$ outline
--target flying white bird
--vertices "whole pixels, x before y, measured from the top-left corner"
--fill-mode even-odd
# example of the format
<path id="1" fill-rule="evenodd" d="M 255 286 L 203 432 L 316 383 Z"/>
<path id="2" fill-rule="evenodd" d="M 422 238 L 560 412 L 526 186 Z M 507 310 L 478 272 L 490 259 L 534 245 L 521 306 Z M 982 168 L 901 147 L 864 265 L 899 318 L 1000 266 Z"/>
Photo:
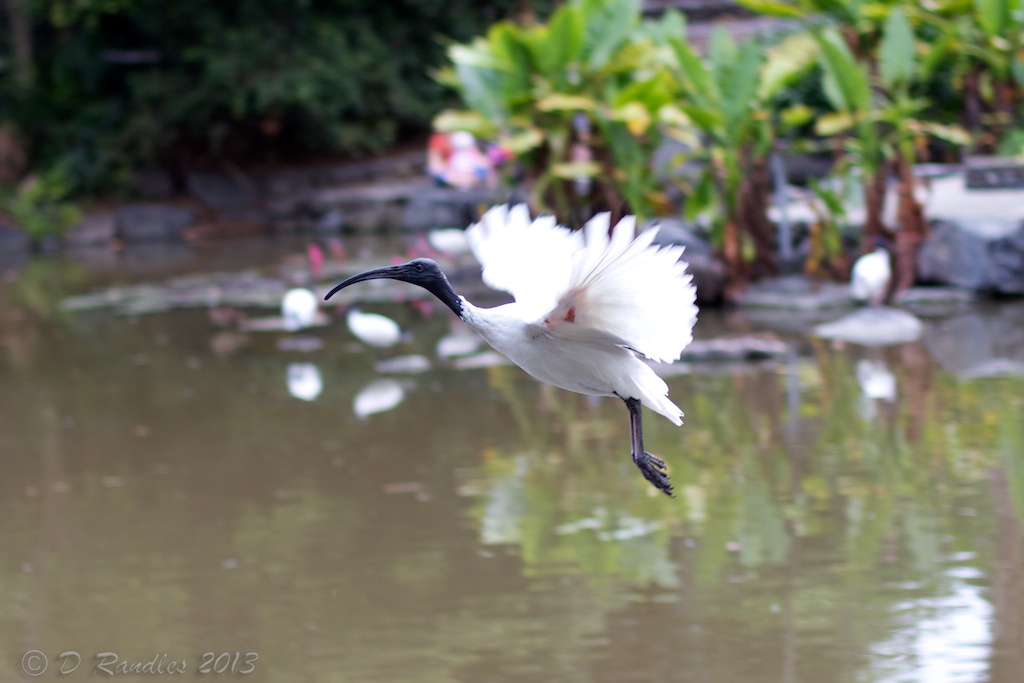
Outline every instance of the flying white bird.
<path id="1" fill-rule="evenodd" d="M 383 315 L 372 313 L 365 313 L 355 308 L 348 310 L 346 317 L 347 327 L 354 336 L 367 345 L 383 348 L 391 347 L 401 339 L 401 328 L 395 321 Z"/>
<path id="2" fill-rule="evenodd" d="M 878 243 L 874 251 L 863 255 L 856 260 L 851 271 L 851 294 L 858 301 L 867 301 L 876 306 L 881 304 L 886 298 L 892 274 L 891 269 L 889 252 Z"/>
<path id="3" fill-rule="evenodd" d="M 680 426 L 683 413 L 668 397 L 668 386 L 639 356 L 662 362 L 674 362 L 691 339 L 696 316 L 695 291 L 679 246 L 653 247 L 656 228 L 635 236 L 635 217 L 624 217 L 611 232 L 609 214 L 598 214 L 576 233 L 559 226 L 551 216 L 530 220 L 528 209 L 522 205 L 511 208 L 495 206 L 465 232 L 473 251 L 482 266 L 484 283 L 514 295 L 515 302 L 491 308 L 478 308 L 455 292 L 437 264 L 428 258 L 368 271 L 342 281 L 325 298 L 354 283 L 383 278 L 405 281 L 426 288 L 496 349 L 538 380 L 581 394 L 621 397 L 629 411 L 633 461 L 650 483 L 671 496 L 672 489 L 663 460 L 643 450 L 641 405 L 645 405 Z"/>
<path id="4" fill-rule="evenodd" d="M 287 291 L 282 299 L 281 310 L 285 329 L 293 332 L 312 325 L 317 321 L 318 303 L 316 296 L 310 289 L 298 287 Z"/>

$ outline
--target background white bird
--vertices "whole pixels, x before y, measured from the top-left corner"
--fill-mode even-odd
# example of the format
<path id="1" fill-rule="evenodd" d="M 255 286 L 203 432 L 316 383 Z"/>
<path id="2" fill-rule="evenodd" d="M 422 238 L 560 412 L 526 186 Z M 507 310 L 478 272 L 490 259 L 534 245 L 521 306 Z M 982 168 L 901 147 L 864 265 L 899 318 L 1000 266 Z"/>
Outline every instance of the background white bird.
<path id="1" fill-rule="evenodd" d="M 402 332 L 400 326 L 393 320 L 383 315 L 372 313 L 365 313 L 355 308 L 350 308 L 346 315 L 346 324 L 351 333 L 362 342 L 375 347 L 386 348 L 393 346 L 401 339 Z"/>
<path id="2" fill-rule="evenodd" d="M 316 296 L 310 289 L 297 287 L 288 290 L 282 298 L 281 309 L 285 329 L 289 331 L 296 331 L 312 325 L 317 321 L 318 301 Z"/>
<path id="3" fill-rule="evenodd" d="M 477 307 L 454 292 L 443 271 L 429 258 L 368 271 L 341 282 L 325 297 L 353 284 L 372 279 L 395 279 L 415 284 L 431 292 L 492 346 L 538 380 L 579 393 L 622 398 L 629 410 L 632 458 L 647 480 L 670 496 L 672 490 L 663 460 L 643 450 L 641 405 L 645 405 L 680 426 L 683 413 L 668 397 L 668 386 L 639 356 L 662 362 L 674 362 L 691 339 L 696 316 L 695 293 L 680 246 L 654 247 L 655 227 L 635 237 L 635 218 L 626 216 L 611 231 L 609 214 L 598 214 L 576 233 L 559 226 L 551 216 L 531 220 L 526 206 L 509 207 L 494 207 L 465 232 L 473 251 L 482 266 L 484 283 L 514 295 L 515 302 L 487 309 Z"/>
<path id="4" fill-rule="evenodd" d="M 866 301 L 874 305 L 882 304 L 888 292 L 892 274 L 889 251 L 877 242 L 875 250 L 863 255 L 856 260 L 851 270 L 851 294 L 858 301 Z"/>

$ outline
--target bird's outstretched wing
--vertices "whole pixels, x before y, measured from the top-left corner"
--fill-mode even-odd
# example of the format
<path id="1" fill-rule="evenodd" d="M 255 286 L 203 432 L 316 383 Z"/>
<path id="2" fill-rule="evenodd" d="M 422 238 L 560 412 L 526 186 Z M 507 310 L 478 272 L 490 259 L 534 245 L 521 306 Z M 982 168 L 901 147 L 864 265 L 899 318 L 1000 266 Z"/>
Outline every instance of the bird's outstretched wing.
<path id="1" fill-rule="evenodd" d="M 490 287 L 512 294 L 521 307 L 533 316 L 539 316 L 554 306 L 560 293 L 566 290 L 571 281 L 575 255 L 583 246 L 582 236 L 558 225 L 553 217 L 543 216 L 531 221 L 527 206 L 521 204 L 510 208 L 504 205 L 494 207 L 487 211 L 480 221 L 466 229 L 466 237 L 475 256 L 482 266 L 482 279 Z"/>
<path id="2" fill-rule="evenodd" d="M 519 205 L 510 211 L 493 209 L 466 232 L 475 253 L 482 264 L 484 280 L 490 286 L 510 292 L 524 305 L 524 316 L 546 334 L 584 343 L 613 343 L 626 346 L 656 361 L 669 362 L 678 358 L 683 348 L 692 340 L 692 329 L 696 319 L 695 292 L 684 262 L 679 260 L 683 252 L 682 246 L 654 247 L 655 227 L 635 237 L 635 218 L 626 216 L 610 232 L 610 214 L 600 214 L 589 221 L 581 232 L 573 233 L 558 226 L 549 218 L 530 223 L 527 208 Z"/>

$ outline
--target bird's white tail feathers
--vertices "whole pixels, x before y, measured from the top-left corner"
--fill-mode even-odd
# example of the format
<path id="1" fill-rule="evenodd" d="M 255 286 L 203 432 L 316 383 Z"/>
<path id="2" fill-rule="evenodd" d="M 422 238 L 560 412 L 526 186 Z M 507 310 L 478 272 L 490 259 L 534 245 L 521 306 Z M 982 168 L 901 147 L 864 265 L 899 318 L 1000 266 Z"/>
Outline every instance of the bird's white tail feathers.
<path id="1" fill-rule="evenodd" d="M 678 426 L 682 425 L 683 411 L 668 398 L 668 387 L 664 380 L 660 377 L 649 367 L 644 364 L 644 371 L 632 373 L 631 380 L 634 385 L 636 397 L 640 399 L 641 403 L 658 413 L 664 416 Z"/>

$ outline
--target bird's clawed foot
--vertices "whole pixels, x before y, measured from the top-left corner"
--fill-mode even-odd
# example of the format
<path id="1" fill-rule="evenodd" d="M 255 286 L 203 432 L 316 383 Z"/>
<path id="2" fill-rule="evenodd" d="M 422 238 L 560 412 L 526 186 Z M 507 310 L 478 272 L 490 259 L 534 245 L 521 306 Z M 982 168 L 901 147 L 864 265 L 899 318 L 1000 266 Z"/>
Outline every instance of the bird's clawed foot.
<path id="1" fill-rule="evenodd" d="M 665 462 L 660 458 L 644 450 L 642 454 L 639 458 L 634 454 L 634 462 L 645 478 L 650 483 L 670 497 L 674 497 L 673 488 L 670 482 Z"/>

